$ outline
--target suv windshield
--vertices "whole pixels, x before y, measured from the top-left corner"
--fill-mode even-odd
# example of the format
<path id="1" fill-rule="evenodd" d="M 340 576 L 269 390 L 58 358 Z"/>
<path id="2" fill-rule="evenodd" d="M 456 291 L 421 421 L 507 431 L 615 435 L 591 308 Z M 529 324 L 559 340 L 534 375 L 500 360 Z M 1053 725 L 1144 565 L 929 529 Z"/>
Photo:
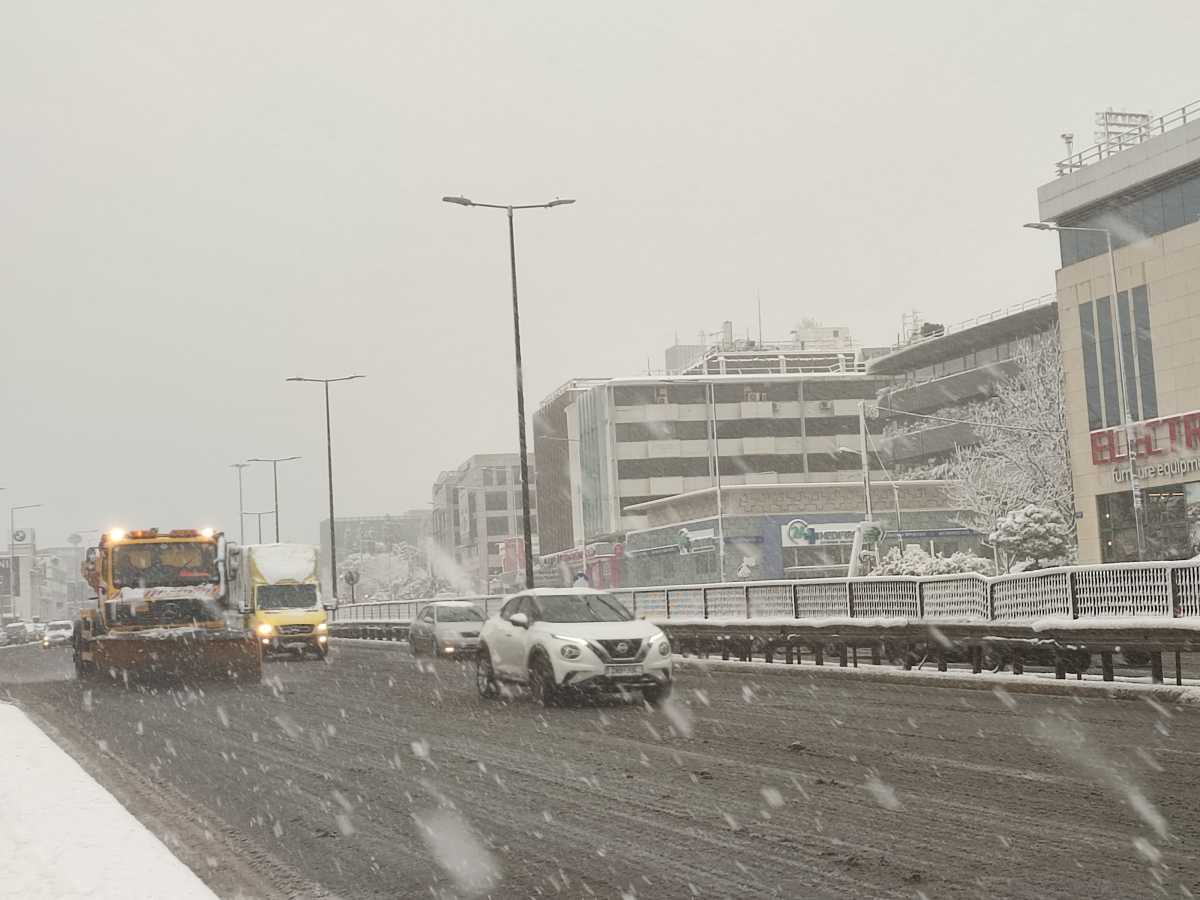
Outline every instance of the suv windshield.
<path id="1" fill-rule="evenodd" d="M 436 610 L 436 615 L 438 622 L 461 622 L 482 621 L 483 617 L 474 607 L 446 607 L 438 607 Z"/>
<path id="2" fill-rule="evenodd" d="M 313 584 L 291 584 L 289 585 L 263 585 L 258 587 L 256 591 L 257 604 L 259 608 L 264 610 L 279 609 L 314 609 L 318 604 L 317 586 Z"/>
<path id="3" fill-rule="evenodd" d="M 615 598 L 608 594 L 579 594 L 575 595 L 558 595 L 538 596 L 535 601 L 538 611 L 538 618 L 543 621 L 565 623 L 631 621 L 633 617 Z"/>
<path id="4" fill-rule="evenodd" d="M 115 547 L 112 553 L 112 581 L 114 587 L 146 588 L 211 584 L 219 582 L 216 560 L 217 546 L 210 542 L 179 542 L 159 544 L 125 544 Z"/>

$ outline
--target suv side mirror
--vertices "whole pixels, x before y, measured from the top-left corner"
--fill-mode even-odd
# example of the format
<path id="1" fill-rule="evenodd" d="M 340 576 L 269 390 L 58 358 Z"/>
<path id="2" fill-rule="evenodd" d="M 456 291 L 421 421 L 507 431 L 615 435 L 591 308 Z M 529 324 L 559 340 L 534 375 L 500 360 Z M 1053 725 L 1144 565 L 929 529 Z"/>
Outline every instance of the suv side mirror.
<path id="1" fill-rule="evenodd" d="M 514 626 L 527 629 L 529 626 L 529 621 L 528 617 L 525 613 L 519 612 L 512 615 L 509 621 Z"/>

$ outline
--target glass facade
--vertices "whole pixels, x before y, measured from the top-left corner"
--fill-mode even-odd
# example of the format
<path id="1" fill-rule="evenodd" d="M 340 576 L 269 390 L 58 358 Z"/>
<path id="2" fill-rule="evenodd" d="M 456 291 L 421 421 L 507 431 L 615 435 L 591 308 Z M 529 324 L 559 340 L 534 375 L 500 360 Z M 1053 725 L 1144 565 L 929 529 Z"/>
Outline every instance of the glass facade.
<path id="1" fill-rule="evenodd" d="M 1184 559 L 1200 554 L 1200 482 L 1147 488 L 1142 491 L 1144 503 L 1146 558 L 1163 560 Z M 1138 561 L 1136 528 L 1134 522 L 1131 492 L 1123 492 L 1097 496 L 1097 509 L 1100 525 L 1102 563 Z"/>
<path id="2" fill-rule="evenodd" d="M 1200 220 L 1200 174 L 1133 200 L 1098 209 L 1088 215 L 1078 219 L 1064 220 L 1058 224 L 1080 227 L 1105 228 L 1111 230 L 1114 249 L 1133 243 Z M 1062 264 L 1064 267 L 1108 252 L 1104 233 L 1063 231 L 1059 233 Z"/>
<path id="3" fill-rule="evenodd" d="M 1090 430 L 1116 426 L 1122 423 L 1117 379 L 1118 375 L 1117 347 L 1114 341 L 1111 298 L 1103 297 L 1079 304 L 1079 311 L 1085 386 Z M 1126 396 L 1130 407 L 1130 418 L 1134 421 L 1158 417 L 1158 410 L 1147 286 L 1140 285 L 1118 295 L 1117 313 L 1121 350 L 1124 356 Z"/>

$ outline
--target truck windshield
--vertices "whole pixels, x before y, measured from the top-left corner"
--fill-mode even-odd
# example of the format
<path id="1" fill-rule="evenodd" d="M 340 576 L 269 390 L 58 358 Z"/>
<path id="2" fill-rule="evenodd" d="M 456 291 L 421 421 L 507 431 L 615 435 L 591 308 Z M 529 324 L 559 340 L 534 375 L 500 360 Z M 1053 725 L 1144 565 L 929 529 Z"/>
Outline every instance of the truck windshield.
<path id="1" fill-rule="evenodd" d="M 112 579 L 114 587 L 146 588 L 196 585 L 219 583 L 219 576 L 216 561 L 217 545 L 207 542 L 178 542 L 158 544 L 125 544 L 115 547 L 112 553 Z"/>
<path id="2" fill-rule="evenodd" d="M 293 609 L 311 609 L 317 607 L 318 603 L 317 586 L 313 584 L 290 584 L 286 585 L 262 585 L 257 588 L 256 595 L 258 608 L 264 610 Z"/>

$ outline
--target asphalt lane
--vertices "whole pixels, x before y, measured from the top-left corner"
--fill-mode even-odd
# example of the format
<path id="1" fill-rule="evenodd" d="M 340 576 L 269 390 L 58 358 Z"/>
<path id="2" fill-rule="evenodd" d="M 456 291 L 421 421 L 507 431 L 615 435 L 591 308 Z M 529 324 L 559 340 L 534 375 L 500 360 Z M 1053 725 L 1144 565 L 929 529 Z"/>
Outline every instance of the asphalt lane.
<path id="1" fill-rule="evenodd" d="M 662 712 L 630 702 L 542 710 L 521 695 L 493 703 L 478 699 L 468 667 L 413 658 L 398 645 L 366 646 L 339 642 L 328 661 L 271 661 L 263 686 L 87 685 L 74 681 L 67 652 L 24 648 L 0 652 L 0 696 L 24 705 L 140 815 L 178 833 L 176 850 L 222 895 L 275 893 L 280 896 L 399 897 L 880 897 L 932 898 L 1189 896 L 1200 891 L 1200 709 L 1097 697 L 1050 697 L 828 677 L 808 667 L 781 674 L 680 670 L 676 701 Z M 188 855 L 214 833 L 227 837 Z"/>

